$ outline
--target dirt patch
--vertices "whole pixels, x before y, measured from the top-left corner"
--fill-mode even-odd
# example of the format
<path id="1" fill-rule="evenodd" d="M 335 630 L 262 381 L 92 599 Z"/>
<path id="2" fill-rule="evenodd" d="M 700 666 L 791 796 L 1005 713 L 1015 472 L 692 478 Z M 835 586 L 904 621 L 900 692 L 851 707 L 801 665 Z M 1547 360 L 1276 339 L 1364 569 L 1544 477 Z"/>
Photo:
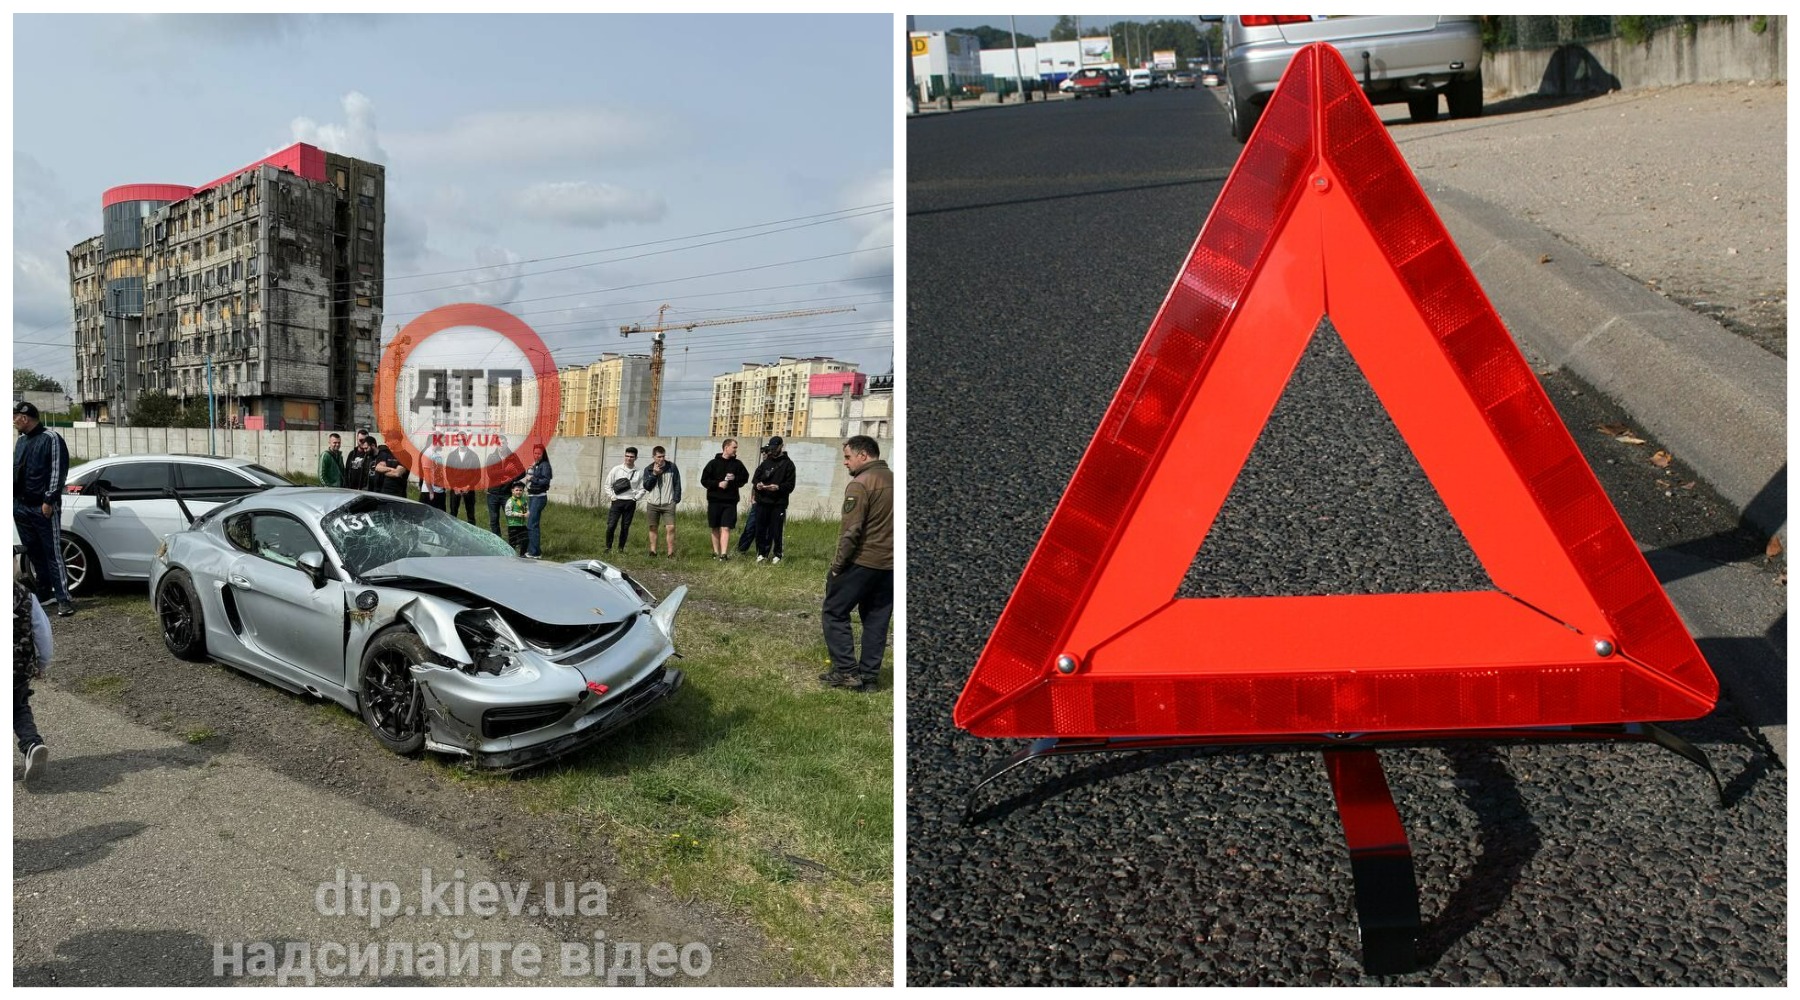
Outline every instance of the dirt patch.
<path id="1" fill-rule="evenodd" d="M 1727 328 L 1783 358 L 1786 350 L 1786 87 L 1782 83 L 1696 85 L 1621 92 L 1579 101 L 1511 100 L 1494 105 L 1483 118 L 1418 125 L 1392 121 L 1391 134 L 1426 185 L 1441 183 L 1507 208 L 1678 303 L 1717 320 Z M 1384 119 L 1405 118 L 1404 105 L 1382 107 Z"/>
<path id="2" fill-rule="evenodd" d="M 55 624 L 58 656 L 51 683 L 182 740 L 201 738 L 209 749 L 232 749 L 287 777 L 305 782 L 453 840 L 512 879 L 537 882 L 595 880 L 612 887 L 632 928 L 620 938 L 705 941 L 714 947 L 714 983 L 745 985 L 793 984 L 804 981 L 748 922 L 625 875 L 611 846 L 576 818 L 527 811 L 513 785 L 531 780 L 531 771 L 507 780 L 474 774 L 439 757 L 402 758 L 381 750 L 353 714 L 321 700 L 293 695 L 220 664 L 179 662 L 166 652 L 146 605 L 119 602 L 120 590 L 84 603 L 80 614 Z M 608 753 L 605 743 L 567 761 L 578 766 L 583 757 Z"/>

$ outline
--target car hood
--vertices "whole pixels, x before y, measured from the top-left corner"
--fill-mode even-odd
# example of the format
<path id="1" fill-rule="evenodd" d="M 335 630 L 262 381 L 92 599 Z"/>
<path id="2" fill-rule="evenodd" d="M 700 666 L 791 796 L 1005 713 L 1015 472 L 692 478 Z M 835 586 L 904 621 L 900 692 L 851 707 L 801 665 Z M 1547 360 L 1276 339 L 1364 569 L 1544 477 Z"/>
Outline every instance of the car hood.
<path id="1" fill-rule="evenodd" d="M 575 565 L 541 562 L 506 556 L 473 556 L 465 557 L 409 557 L 386 563 L 363 575 L 368 582 L 405 588 L 409 580 L 458 589 L 484 603 L 505 607 L 534 620 L 553 625 L 589 625 L 620 620 L 644 611 L 647 605 L 613 584 Z"/>

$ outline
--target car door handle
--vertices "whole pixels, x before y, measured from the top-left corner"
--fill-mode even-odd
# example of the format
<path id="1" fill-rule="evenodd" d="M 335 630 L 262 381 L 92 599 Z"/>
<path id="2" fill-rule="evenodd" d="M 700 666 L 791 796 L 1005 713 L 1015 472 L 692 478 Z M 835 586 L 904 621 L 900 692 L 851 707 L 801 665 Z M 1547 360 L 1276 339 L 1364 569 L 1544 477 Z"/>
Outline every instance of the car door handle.
<path id="1" fill-rule="evenodd" d="M 245 577 L 235 574 L 230 574 L 228 577 L 229 583 L 234 587 L 241 590 L 253 590 L 250 581 Z"/>

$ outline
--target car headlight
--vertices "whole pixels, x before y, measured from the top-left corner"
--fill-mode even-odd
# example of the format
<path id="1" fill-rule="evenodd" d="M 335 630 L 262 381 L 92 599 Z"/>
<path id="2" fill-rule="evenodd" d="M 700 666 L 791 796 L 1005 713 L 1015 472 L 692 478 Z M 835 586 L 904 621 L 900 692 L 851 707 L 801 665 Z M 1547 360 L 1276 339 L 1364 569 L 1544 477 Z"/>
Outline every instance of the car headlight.
<path id="1" fill-rule="evenodd" d="M 486 608 L 459 612 L 455 618 L 455 626 L 459 636 L 473 661 L 464 667 L 465 671 L 474 674 L 500 674 L 514 662 L 512 656 L 521 646 L 510 628 L 494 609 Z"/>

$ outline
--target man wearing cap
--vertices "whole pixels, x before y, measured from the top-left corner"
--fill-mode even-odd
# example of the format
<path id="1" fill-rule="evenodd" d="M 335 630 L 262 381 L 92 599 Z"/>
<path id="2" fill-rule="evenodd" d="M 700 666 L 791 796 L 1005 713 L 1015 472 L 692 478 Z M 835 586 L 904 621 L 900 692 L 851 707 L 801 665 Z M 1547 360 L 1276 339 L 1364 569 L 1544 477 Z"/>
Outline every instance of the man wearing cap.
<path id="1" fill-rule="evenodd" d="M 74 614 L 75 609 L 65 581 L 61 555 L 60 528 L 60 507 L 69 461 L 67 445 L 60 436 L 42 425 L 36 406 L 22 400 L 13 406 L 14 427 L 20 436 L 15 444 L 14 469 L 14 518 L 19 537 L 33 568 L 39 600 L 44 604 L 54 595 L 61 618 Z"/>
<path id="2" fill-rule="evenodd" d="M 894 476 L 885 462 L 879 460 L 878 444 L 869 436 L 860 435 L 849 438 L 844 444 L 844 466 L 851 476 L 844 499 L 839 543 L 830 567 L 822 612 L 823 633 L 831 660 L 831 670 L 819 678 L 826 686 L 866 692 L 876 689 L 892 611 L 894 538 L 893 521 Z M 857 610 L 863 626 L 860 660 L 851 634 L 850 611 Z"/>
<path id="3" fill-rule="evenodd" d="M 767 457 L 758 467 L 752 478 L 756 530 L 757 562 L 762 563 L 773 554 L 773 564 L 781 563 L 783 529 L 790 496 L 796 485 L 796 468 L 783 449 L 783 438 L 776 436 L 769 439 L 767 447 Z"/>

